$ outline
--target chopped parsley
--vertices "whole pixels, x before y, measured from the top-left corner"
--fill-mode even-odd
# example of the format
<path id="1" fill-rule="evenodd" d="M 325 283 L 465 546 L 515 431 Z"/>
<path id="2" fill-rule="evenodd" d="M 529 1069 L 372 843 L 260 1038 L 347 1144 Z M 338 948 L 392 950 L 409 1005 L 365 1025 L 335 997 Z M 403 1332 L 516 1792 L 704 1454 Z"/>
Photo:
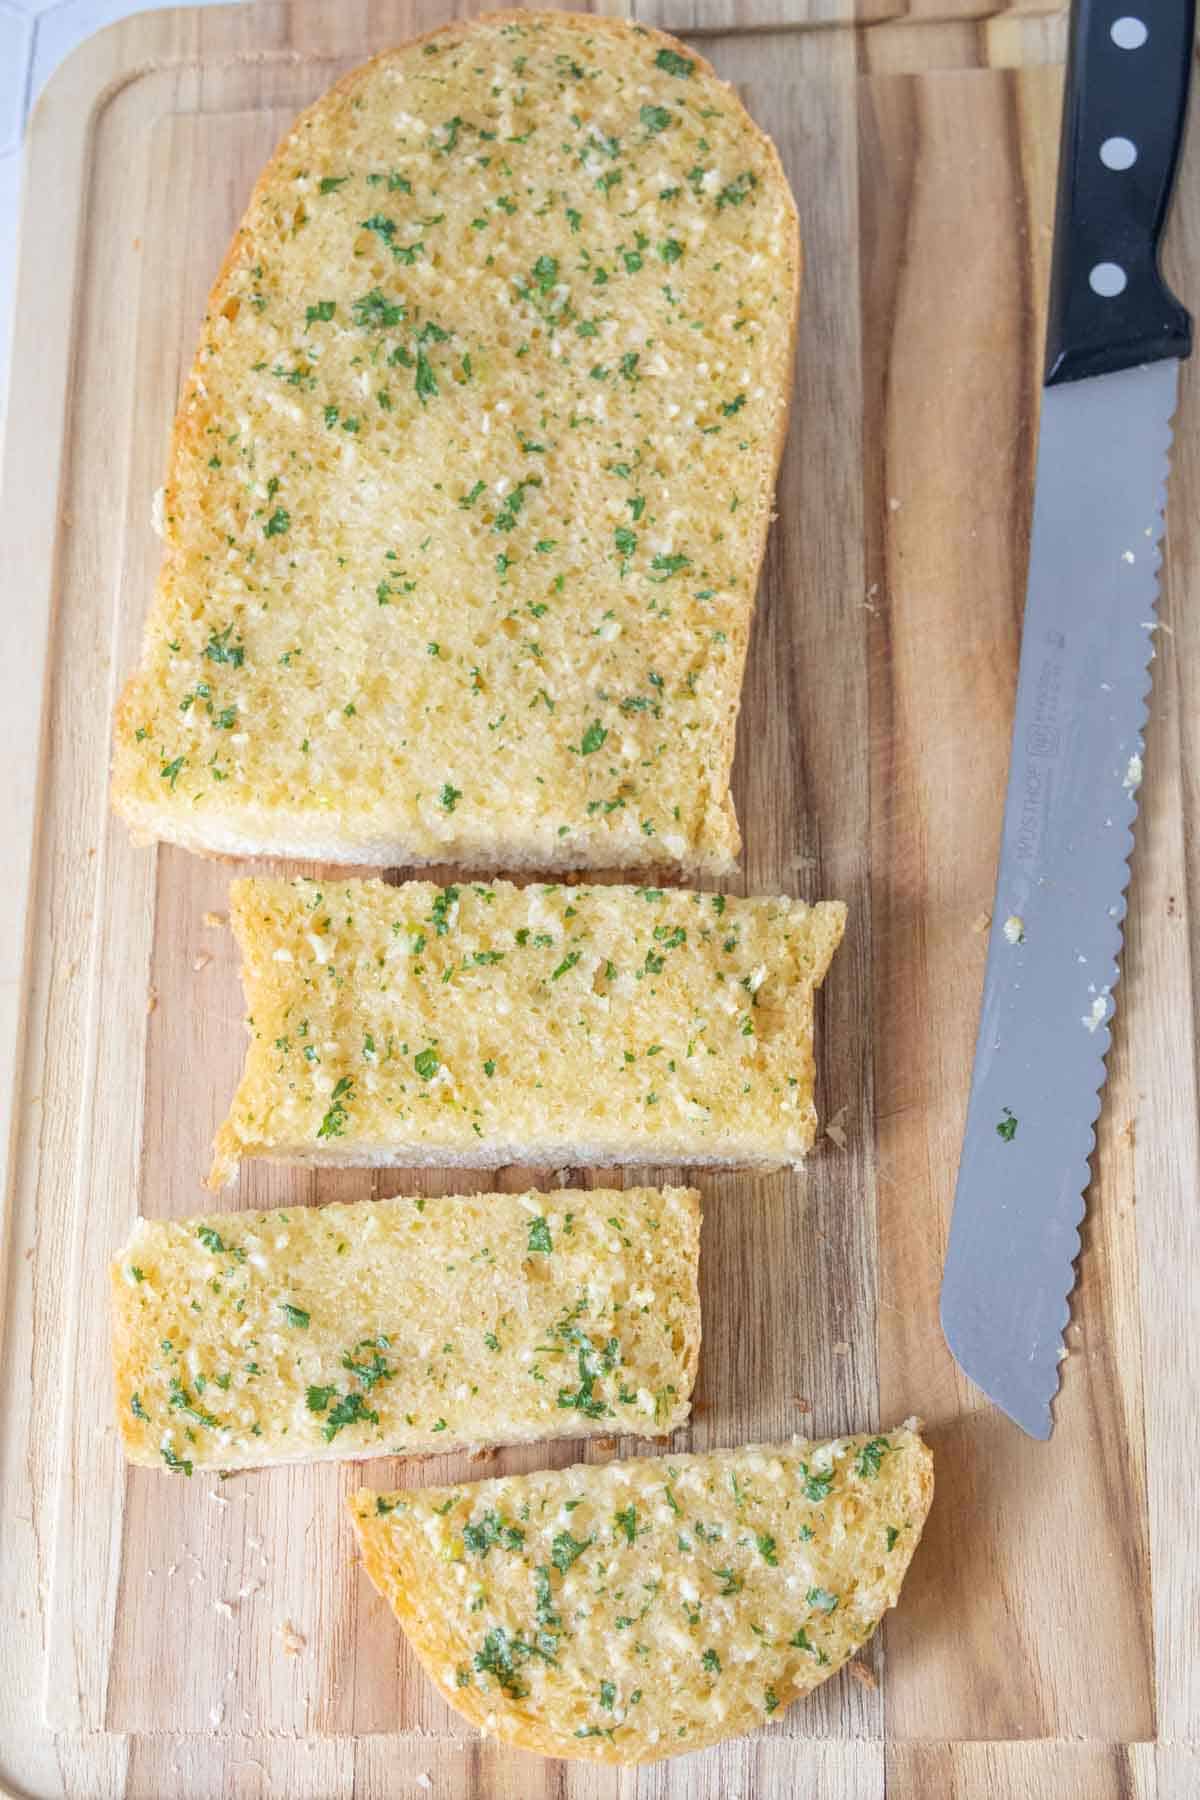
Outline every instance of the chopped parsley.
<path id="1" fill-rule="evenodd" d="M 450 914 L 459 897 L 458 886 L 450 886 L 438 892 L 434 899 L 431 910 L 431 920 L 437 936 L 445 936 L 449 930 L 451 921 Z"/>
<path id="2" fill-rule="evenodd" d="M 379 289 L 375 288 L 352 303 L 352 315 L 356 324 L 369 330 L 381 330 L 394 327 L 402 323 L 406 316 L 406 306 L 401 302 L 390 302 Z"/>
<path id="3" fill-rule="evenodd" d="M 820 1503 L 827 1499 L 833 1484 L 832 1472 L 825 1474 L 813 1473 L 807 1464 L 801 1463 L 800 1467 L 804 1480 L 804 1493 L 809 1500 L 815 1503 Z"/>
<path id="4" fill-rule="evenodd" d="M 544 1216 L 538 1216 L 529 1222 L 527 1251 L 531 1254 L 549 1254 L 554 1250 L 548 1222 Z"/>
<path id="5" fill-rule="evenodd" d="M 578 1540 L 566 1529 L 556 1534 L 552 1541 L 552 1559 L 554 1566 L 562 1572 L 566 1572 L 591 1544 L 594 1539 Z"/>
<path id="6" fill-rule="evenodd" d="M 721 210 L 730 205 L 740 206 L 757 184 L 756 176 L 751 171 L 745 171 L 722 190 L 717 199 L 717 209 Z"/>
<path id="7" fill-rule="evenodd" d="M 892 1448 L 888 1439 L 883 1437 L 875 1437 L 865 1444 L 860 1451 L 855 1464 L 855 1471 L 858 1476 L 872 1479 L 878 1476 L 883 1458 Z"/>
<path id="8" fill-rule="evenodd" d="M 415 390 L 423 406 L 429 398 L 438 396 L 439 389 L 433 367 L 423 349 L 418 351 L 416 363 Z"/>
<path id="9" fill-rule="evenodd" d="M 318 1138 L 328 1139 L 341 1135 L 344 1131 L 347 1120 L 347 1112 L 344 1102 L 352 1098 L 354 1080 L 353 1076 L 344 1076 L 339 1079 L 332 1092 L 330 1105 L 325 1114 L 317 1133 Z"/>
<path id="10" fill-rule="evenodd" d="M 637 1535 L 637 1517 L 635 1505 L 631 1503 L 627 1508 L 617 1511 L 614 1515 L 614 1536 L 619 1532 L 623 1533 L 628 1544 L 633 1544 Z"/>
<path id="11" fill-rule="evenodd" d="M 659 553 L 652 558 L 651 569 L 656 572 L 658 581 L 666 581 L 690 565 L 690 558 L 682 553 Z"/>
<path id="12" fill-rule="evenodd" d="M 344 1427 L 361 1422 L 379 1424 L 379 1414 L 367 1406 L 361 1393 L 356 1391 L 338 1397 L 333 1387 L 308 1386 L 307 1404 L 309 1411 L 327 1415 L 321 1432 L 326 1442 L 331 1442 Z"/>
<path id="13" fill-rule="evenodd" d="M 521 1551 L 526 1537 L 522 1528 L 504 1522 L 495 1510 L 486 1512 L 478 1522 L 469 1523 L 464 1527 L 462 1535 L 467 1548 L 484 1560 L 492 1548 L 497 1546 L 513 1552 Z"/>

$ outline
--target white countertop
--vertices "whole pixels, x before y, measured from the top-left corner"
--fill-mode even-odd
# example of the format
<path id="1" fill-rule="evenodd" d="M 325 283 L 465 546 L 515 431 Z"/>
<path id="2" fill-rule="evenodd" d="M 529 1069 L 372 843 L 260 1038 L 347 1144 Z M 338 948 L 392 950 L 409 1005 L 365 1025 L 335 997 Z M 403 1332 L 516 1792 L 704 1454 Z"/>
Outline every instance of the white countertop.
<path id="1" fill-rule="evenodd" d="M 52 73 L 72 49 L 101 28 L 133 14 L 183 2 L 180 0 L 59 0 L 0 0 L 0 442 L 2 438 L 8 398 L 24 128 L 34 102 Z M 230 0 L 187 0 L 187 4 L 228 4 Z"/>

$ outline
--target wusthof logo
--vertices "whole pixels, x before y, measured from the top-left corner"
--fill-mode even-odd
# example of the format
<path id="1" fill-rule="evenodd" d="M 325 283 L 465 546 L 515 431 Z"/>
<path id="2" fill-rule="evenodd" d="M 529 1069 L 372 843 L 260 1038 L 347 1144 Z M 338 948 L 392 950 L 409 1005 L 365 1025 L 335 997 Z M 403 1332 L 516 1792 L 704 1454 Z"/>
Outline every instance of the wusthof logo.
<path id="1" fill-rule="evenodd" d="M 1016 854 L 1023 861 L 1035 860 L 1040 845 L 1044 812 L 1048 791 L 1049 773 L 1041 770 L 1036 763 L 1026 766 L 1016 841 Z"/>
<path id="2" fill-rule="evenodd" d="M 1052 758 L 1058 755 L 1061 747 L 1060 732 L 1055 728 L 1042 725 L 1035 725 L 1029 728 L 1026 738 L 1026 751 L 1031 756 Z"/>

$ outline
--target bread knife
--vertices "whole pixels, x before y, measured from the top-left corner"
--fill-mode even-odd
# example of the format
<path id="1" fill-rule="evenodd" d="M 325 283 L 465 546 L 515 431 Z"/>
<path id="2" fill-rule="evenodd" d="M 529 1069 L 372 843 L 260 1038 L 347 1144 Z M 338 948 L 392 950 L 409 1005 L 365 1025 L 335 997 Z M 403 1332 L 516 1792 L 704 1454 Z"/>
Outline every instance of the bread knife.
<path id="1" fill-rule="evenodd" d="M 1193 50 L 1194 0 L 1075 0 L 1071 16 L 1030 557 L 1009 775 L 977 1048 L 941 1294 L 941 1324 L 954 1357 L 974 1383 L 1032 1437 L 1050 1437 L 1094 1135 L 1104 1085 L 1143 756 L 1173 413 L 1181 360 L 1191 352 L 1191 319 L 1159 275 L 1158 250 L 1179 154 Z"/>

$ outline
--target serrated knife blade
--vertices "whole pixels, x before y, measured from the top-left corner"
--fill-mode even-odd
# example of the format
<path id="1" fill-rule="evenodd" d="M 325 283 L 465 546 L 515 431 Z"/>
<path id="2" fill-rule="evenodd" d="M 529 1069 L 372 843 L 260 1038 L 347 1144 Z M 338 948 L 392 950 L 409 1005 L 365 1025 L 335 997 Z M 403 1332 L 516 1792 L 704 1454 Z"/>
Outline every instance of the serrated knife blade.
<path id="1" fill-rule="evenodd" d="M 1161 282 L 1156 261 L 1185 112 L 1195 0 L 1156 0 L 1131 17 L 1107 0 L 1077 0 L 1073 7 L 1029 571 L 1007 796 L 978 1040 L 941 1295 L 942 1329 L 958 1363 L 977 1385 L 1032 1437 L 1049 1438 L 1104 1080 L 1143 758 L 1170 445 L 1180 361 L 1190 350 L 1190 318 Z"/>
<path id="2" fill-rule="evenodd" d="M 975 1065 L 942 1291 L 942 1323 L 949 1345 L 966 1373 L 1033 1437 L 1049 1437 L 1060 1353 L 1108 1050 L 1142 759 L 1170 434 L 1179 365 L 1174 361 L 1047 389 L 1043 405 L 1030 565 L 1008 792 Z"/>

